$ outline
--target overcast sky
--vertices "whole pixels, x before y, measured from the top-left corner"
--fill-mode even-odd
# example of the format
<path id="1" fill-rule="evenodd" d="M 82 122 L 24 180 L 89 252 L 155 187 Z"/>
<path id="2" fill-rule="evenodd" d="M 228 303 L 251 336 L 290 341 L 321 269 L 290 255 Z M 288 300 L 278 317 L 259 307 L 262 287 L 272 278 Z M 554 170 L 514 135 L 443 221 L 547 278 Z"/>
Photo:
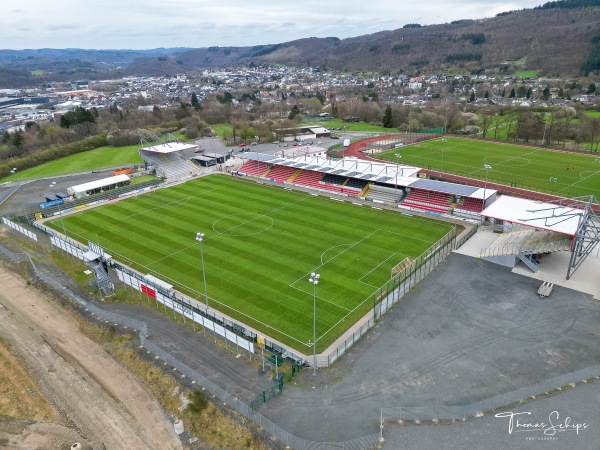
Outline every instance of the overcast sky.
<path id="1" fill-rule="evenodd" d="M 305 0 L 301 1 L 245 0 L 22 0 L 14 1 L 2 0 L 3 7 L 0 13 L 0 49 L 50 48 L 143 49 L 162 47 L 242 46 L 278 43 L 305 37 L 323 37 L 332 36 L 344 38 L 399 28 L 408 23 L 431 24 L 445 23 L 460 19 L 476 19 L 495 16 L 499 12 L 533 7 L 545 3 L 537 0 L 431 0 L 423 2 L 400 0 Z"/>

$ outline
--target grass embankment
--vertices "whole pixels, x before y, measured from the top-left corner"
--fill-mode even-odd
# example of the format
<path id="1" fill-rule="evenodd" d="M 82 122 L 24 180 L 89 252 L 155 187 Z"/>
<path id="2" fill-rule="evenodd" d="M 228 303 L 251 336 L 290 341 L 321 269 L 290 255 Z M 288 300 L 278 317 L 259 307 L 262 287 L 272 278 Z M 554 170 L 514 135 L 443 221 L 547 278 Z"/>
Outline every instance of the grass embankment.
<path id="1" fill-rule="evenodd" d="M 139 145 L 121 147 L 103 147 L 72 155 L 15 173 L 2 179 L 2 181 L 18 181 L 43 178 L 89 171 L 105 168 L 124 166 L 134 164 L 140 164 L 142 161 L 138 152 Z"/>

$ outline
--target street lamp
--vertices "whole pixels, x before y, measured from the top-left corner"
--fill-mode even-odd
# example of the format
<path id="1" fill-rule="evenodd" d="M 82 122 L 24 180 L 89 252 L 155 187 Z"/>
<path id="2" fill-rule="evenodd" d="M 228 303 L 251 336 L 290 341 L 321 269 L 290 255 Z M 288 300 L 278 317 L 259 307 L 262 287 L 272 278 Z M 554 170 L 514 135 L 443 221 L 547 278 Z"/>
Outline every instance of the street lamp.
<path id="1" fill-rule="evenodd" d="M 483 209 L 485 209 L 486 198 L 486 194 L 488 175 L 488 170 L 492 168 L 492 166 L 488 164 L 485 164 L 484 167 L 486 171 L 486 175 L 484 187 L 483 200 Z"/>
<path id="2" fill-rule="evenodd" d="M 318 283 L 320 275 L 313 272 L 310 275 L 309 282 L 313 284 L 313 376 L 316 376 L 317 361 L 316 350 L 316 286 Z"/>
<path id="3" fill-rule="evenodd" d="M 202 267 L 204 286 L 205 295 L 205 299 L 207 310 L 207 315 L 208 313 L 208 302 L 207 289 L 205 271 L 204 263 L 203 250 L 202 244 L 204 236 L 204 233 L 197 233 L 196 238 L 196 239 L 200 244 L 201 255 L 202 263 Z"/>

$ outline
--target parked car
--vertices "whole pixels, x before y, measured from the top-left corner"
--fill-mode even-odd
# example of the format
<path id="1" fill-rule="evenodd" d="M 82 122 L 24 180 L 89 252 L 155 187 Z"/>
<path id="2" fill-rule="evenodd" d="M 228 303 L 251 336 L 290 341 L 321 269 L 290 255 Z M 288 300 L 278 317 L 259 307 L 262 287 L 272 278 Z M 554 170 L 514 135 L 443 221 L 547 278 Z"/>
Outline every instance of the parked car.
<path id="1" fill-rule="evenodd" d="M 337 136 L 331 136 L 331 139 L 335 139 L 339 140 L 340 138 Z"/>
<path id="2" fill-rule="evenodd" d="M 274 141 L 271 143 L 275 144 L 279 144 L 279 141 Z"/>
<path id="3" fill-rule="evenodd" d="M 201 147 L 197 149 L 196 148 L 195 153 L 202 153 L 206 150 L 205 149 Z"/>
<path id="4" fill-rule="evenodd" d="M 240 142 L 239 147 L 245 147 L 248 145 L 245 143 L 241 143 Z"/>
<path id="5" fill-rule="evenodd" d="M 256 146 L 257 144 L 257 142 L 253 141 L 253 143 L 252 141 L 250 145 L 252 146 Z"/>

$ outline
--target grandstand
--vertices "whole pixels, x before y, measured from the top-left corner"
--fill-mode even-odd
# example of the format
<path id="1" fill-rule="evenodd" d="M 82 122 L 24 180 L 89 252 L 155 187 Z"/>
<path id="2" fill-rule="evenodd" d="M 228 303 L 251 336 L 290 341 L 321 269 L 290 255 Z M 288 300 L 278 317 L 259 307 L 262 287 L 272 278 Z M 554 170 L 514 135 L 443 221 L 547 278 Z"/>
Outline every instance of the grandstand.
<path id="1" fill-rule="evenodd" d="M 479 220 L 479 215 L 485 204 L 489 204 L 496 199 L 496 190 L 468 186 L 416 177 L 421 169 L 411 166 L 380 163 L 351 158 L 333 160 L 317 155 L 305 155 L 294 158 L 287 158 L 283 156 L 262 154 L 254 152 L 244 155 L 245 162 L 236 173 L 241 176 L 253 176 L 279 183 L 286 183 L 319 190 L 332 192 L 352 197 L 360 197 L 374 202 L 398 205 L 407 208 L 435 214 L 452 214 Z"/>
<path id="2" fill-rule="evenodd" d="M 146 162 L 147 166 L 154 166 L 157 175 L 168 180 L 171 179 L 180 179 L 192 176 L 199 173 L 199 167 L 191 161 L 195 150 L 199 147 L 193 144 L 183 143 L 170 135 L 170 140 L 165 141 L 157 137 L 154 142 L 141 141 L 139 151 L 140 157 Z"/>
<path id="3" fill-rule="evenodd" d="M 543 255 L 558 251 L 571 251 L 584 209 L 567 207 L 549 203 L 544 203 L 505 195 L 500 197 L 480 214 L 501 225 L 505 231 L 488 248 L 481 251 L 480 258 L 492 261 L 505 266 L 514 267 L 520 260 L 534 272 L 538 272 L 538 266 Z M 523 229 L 519 231 L 511 231 L 514 224 L 519 224 Z"/>

